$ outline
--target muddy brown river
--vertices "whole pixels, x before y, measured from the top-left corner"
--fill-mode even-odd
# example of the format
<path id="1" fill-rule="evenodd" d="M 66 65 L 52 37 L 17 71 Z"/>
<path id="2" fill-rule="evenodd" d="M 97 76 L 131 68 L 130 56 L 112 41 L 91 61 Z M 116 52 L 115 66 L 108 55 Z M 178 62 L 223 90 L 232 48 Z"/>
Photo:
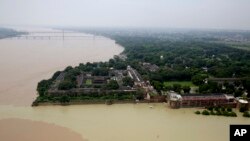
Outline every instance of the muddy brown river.
<path id="1" fill-rule="evenodd" d="M 99 61 L 106 61 L 123 51 L 123 48 L 115 44 L 115 41 L 102 37 L 94 37 L 88 34 L 86 37 L 77 39 L 64 38 L 66 40 L 55 39 L 45 40 L 4 39 L 0 41 L 0 140 L 9 141 L 25 140 L 29 141 L 33 140 L 40 141 L 54 141 L 56 140 L 65 141 L 69 140 L 74 141 L 88 140 L 89 141 L 184 141 L 209 141 L 213 140 L 220 141 L 229 141 L 229 124 L 249 124 L 250 120 L 242 117 L 242 114 L 238 113 L 238 117 L 234 118 L 230 117 L 207 116 L 195 115 L 194 112 L 198 109 L 181 109 L 175 110 L 168 108 L 168 105 L 164 103 L 154 104 L 115 104 L 110 106 L 101 104 L 95 105 L 52 106 L 34 107 L 29 107 L 36 96 L 36 86 L 39 81 L 50 77 L 55 71 L 64 69 L 68 65 L 74 66 L 80 63 Z M 46 31 L 52 31 L 47 28 Z M 78 35 L 87 35 L 78 33 Z"/>

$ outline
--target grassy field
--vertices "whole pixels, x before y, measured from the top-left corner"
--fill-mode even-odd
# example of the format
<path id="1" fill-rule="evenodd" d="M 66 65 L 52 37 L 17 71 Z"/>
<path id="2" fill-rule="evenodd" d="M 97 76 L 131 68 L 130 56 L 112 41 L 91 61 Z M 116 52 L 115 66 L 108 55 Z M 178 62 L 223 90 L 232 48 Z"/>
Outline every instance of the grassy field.
<path id="1" fill-rule="evenodd" d="M 91 79 L 87 79 L 86 81 L 86 85 L 92 85 L 92 80 Z"/>
<path id="2" fill-rule="evenodd" d="M 168 82 L 164 82 L 164 86 L 172 86 L 174 84 L 179 84 L 183 86 L 190 86 L 191 87 L 196 86 L 190 81 L 166 81 Z"/>

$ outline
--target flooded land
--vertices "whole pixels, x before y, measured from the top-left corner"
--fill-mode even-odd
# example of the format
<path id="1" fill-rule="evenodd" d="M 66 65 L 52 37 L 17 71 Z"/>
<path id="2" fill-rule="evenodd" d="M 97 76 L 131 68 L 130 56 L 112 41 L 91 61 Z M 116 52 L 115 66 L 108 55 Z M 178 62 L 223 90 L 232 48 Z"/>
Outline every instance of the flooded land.
<path id="1" fill-rule="evenodd" d="M 193 114 L 197 109 L 192 108 L 174 109 L 170 109 L 166 103 L 151 104 L 122 104 L 106 105 L 102 104 L 94 105 L 51 106 L 30 107 L 36 96 L 36 87 L 38 82 L 43 79 L 49 78 L 52 74 L 58 70 L 62 70 L 68 65 L 74 66 L 80 63 L 99 61 L 107 61 L 115 55 L 120 53 L 124 50 L 112 40 L 107 38 L 77 33 L 77 36 L 85 36 L 78 38 L 65 37 L 63 41 L 61 37 L 55 38 L 41 39 L 37 38 L 33 39 L 28 38 L 4 39 L 0 40 L 0 128 L 0 140 L 10 141 L 21 140 L 25 140 L 29 141 L 33 140 L 42 141 L 63 140 L 81 141 L 85 140 L 92 141 L 181 141 L 209 141 L 213 140 L 224 141 L 229 141 L 229 124 L 250 124 L 249 119 L 243 118 L 239 112 L 237 117 L 205 116 Z M 42 33 L 33 33 L 39 36 Z M 50 35 L 58 33 L 46 33 Z M 55 31 L 49 29 L 45 31 Z"/>

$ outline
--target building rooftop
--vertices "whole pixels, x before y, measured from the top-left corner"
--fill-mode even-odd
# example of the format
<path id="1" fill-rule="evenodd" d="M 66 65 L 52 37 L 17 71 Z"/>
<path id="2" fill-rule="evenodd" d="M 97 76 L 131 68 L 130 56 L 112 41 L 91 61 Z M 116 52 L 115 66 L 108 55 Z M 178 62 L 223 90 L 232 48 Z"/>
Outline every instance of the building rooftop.
<path id="1" fill-rule="evenodd" d="M 248 101 L 247 100 L 239 99 L 238 101 L 243 104 L 248 104 Z"/>

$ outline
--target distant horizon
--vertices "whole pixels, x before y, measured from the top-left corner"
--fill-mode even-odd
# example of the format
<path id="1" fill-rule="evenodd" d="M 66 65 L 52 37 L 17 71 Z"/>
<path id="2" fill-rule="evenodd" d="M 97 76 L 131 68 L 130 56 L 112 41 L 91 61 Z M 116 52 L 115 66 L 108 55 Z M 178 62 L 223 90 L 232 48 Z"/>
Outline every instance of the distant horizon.
<path id="1" fill-rule="evenodd" d="M 29 25 L 51 27 L 57 26 L 64 27 L 88 27 L 96 28 L 100 27 L 127 28 L 127 27 L 134 28 L 159 28 L 194 29 L 211 29 L 244 30 L 250 30 L 250 0 L 178 0 L 118 0 L 41 0 L 0 0 L 0 25 Z"/>
<path id="2" fill-rule="evenodd" d="M 65 29 L 69 28 L 78 29 L 119 29 L 123 30 L 124 29 L 131 29 L 148 30 L 183 30 L 200 31 L 245 31 L 250 32 L 250 29 L 230 28 L 202 28 L 196 27 L 198 28 L 192 27 L 194 28 L 184 27 L 147 27 L 129 26 L 75 26 L 71 25 L 67 26 L 57 25 L 11 25 L 13 24 L 6 25 L 0 24 L 0 27 L 7 28 L 23 27 L 38 28 L 38 27 L 41 28 L 65 28 Z"/>

